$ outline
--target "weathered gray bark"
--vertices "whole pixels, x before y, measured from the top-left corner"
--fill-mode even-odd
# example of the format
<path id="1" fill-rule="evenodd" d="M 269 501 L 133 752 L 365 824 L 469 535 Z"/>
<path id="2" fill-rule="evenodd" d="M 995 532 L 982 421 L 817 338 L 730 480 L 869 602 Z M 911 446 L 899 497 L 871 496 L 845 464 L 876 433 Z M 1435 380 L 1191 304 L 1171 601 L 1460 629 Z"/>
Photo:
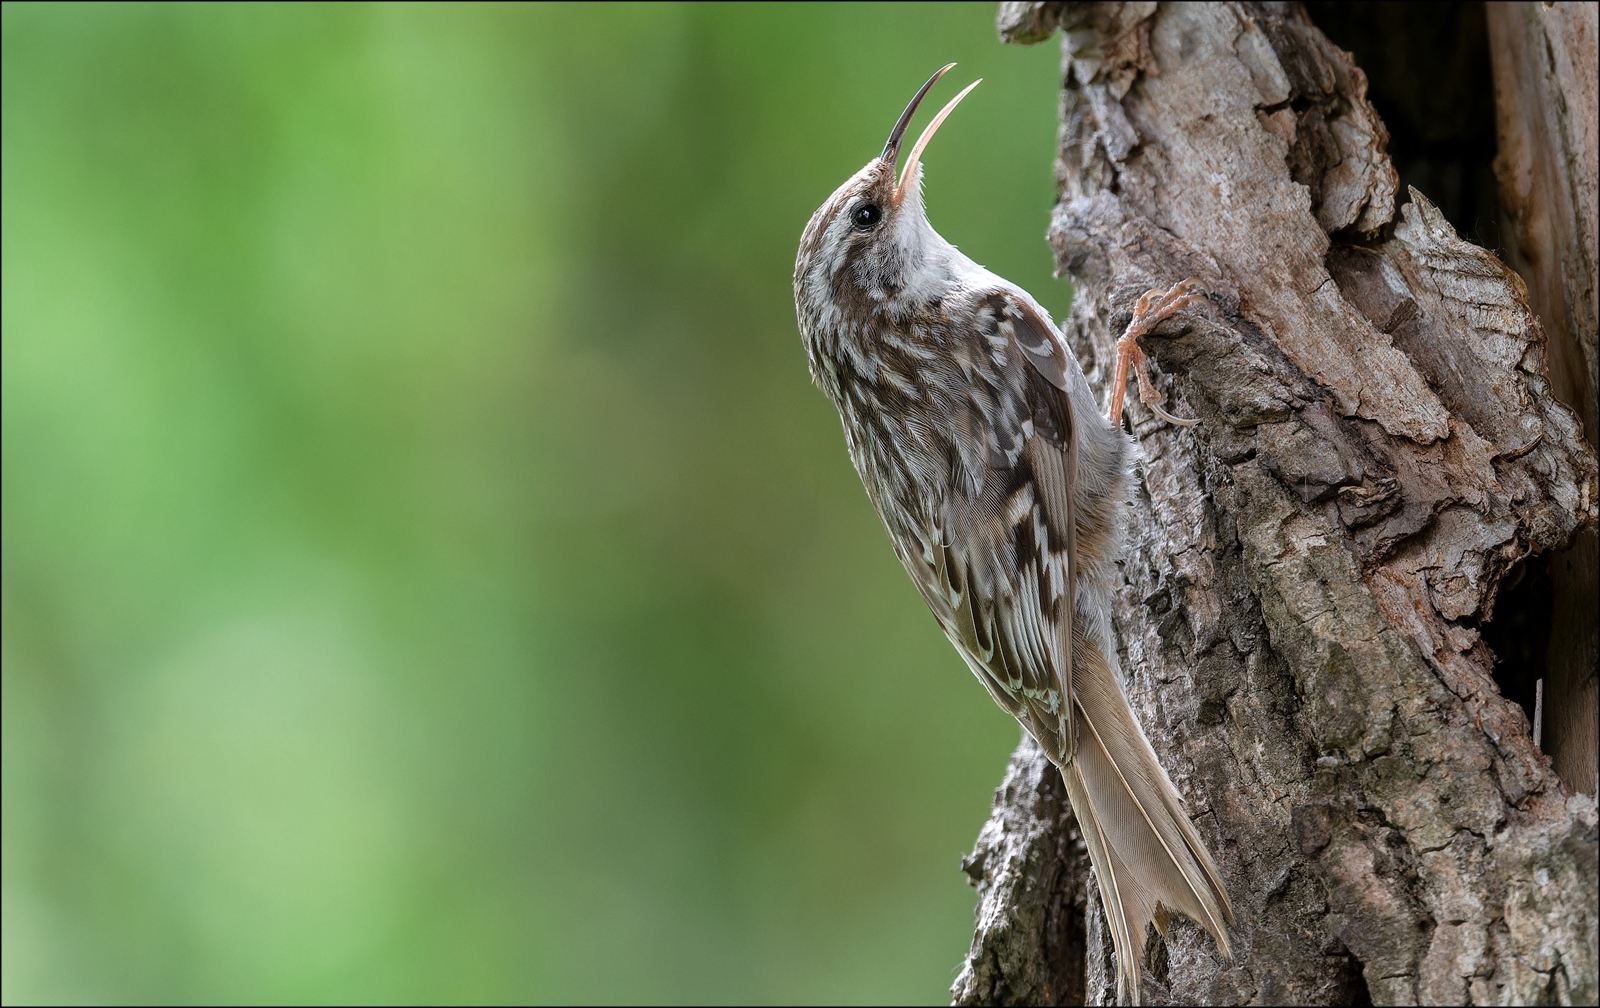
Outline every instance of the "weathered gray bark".
<path id="1" fill-rule="evenodd" d="M 990 937 L 981 947 L 977 942 L 957 987 L 958 1001 L 966 990 L 964 1003 L 999 1004 L 1085 1004 L 1086 881 L 1089 869 L 1087 850 L 1077 830 L 1060 774 L 1026 732 L 995 795 L 995 813 L 983 829 L 973 854 L 963 860 L 962 868 L 979 890 L 978 934 Z"/>
<path id="2" fill-rule="evenodd" d="M 1311 24 L 1298 4 L 1002 4 L 1001 33 L 1020 42 L 1065 33 L 1060 187 L 1049 240 L 1077 292 L 1065 329 L 1092 380 L 1105 377 L 1113 343 L 1142 291 L 1197 276 L 1211 294 L 1212 316 L 1171 321 L 1146 343 L 1175 409 L 1203 420 L 1189 431 L 1162 424 L 1137 404 L 1129 412 L 1144 454 L 1116 618 L 1129 698 L 1221 866 L 1238 914 L 1235 964 L 1221 962 L 1203 931 L 1183 920 L 1150 946 L 1146 1003 L 1594 1003 L 1598 996 L 1596 938 L 1600 843 L 1595 800 L 1566 788 L 1534 744 L 1524 710 L 1500 695 L 1478 626 L 1492 617 L 1499 589 L 1533 555 L 1565 548 L 1596 519 L 1596 461 L 1576 415 L 1549 388 L 1543 333 L 1522 280 L 1487 251 L 1462 240 L 1420 192 L 1396 213 L 1396 179 L 1362 73 Z M 1081 961 L 1088 1003 L 1111 1003 L 1115 973 L 1091 878 L 1084 932 L 1062 924 L 1087 876 L 1049 767 L 1024 741 L 968 866 L 981 893 L 972 952 L 953 990 L 956 1003 L 1065 1003 Z"/>

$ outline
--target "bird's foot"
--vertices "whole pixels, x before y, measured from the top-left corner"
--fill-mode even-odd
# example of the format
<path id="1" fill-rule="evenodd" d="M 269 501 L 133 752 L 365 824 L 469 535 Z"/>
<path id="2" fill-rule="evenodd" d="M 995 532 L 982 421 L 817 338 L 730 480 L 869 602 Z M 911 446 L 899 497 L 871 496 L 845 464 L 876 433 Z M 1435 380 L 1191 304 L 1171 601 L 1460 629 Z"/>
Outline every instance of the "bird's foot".
<path id="1" fill-rule="evenodd" d="M 1137 341 L 1162 321 L 1191 306 L 1206 301 L 1206 294 L 1199 292 L 1199 280 L 1190 278 L 1164 291 L 1153 289 L 1144 294 L 1135 305 L 1133 317 L 1122 337 L 1118 340 L 1109 417 L 1113 425 L 1119 425 L 1126 388 L 1127 375 L 1130 365 L 1134 366 L 1140 393 L 1140 400 L 1162 419 L 1179 426 L 1192 426 L 1198 423 L 1198 419 L 1185 419 L 1174 416 L 1162 408 L 1164 397 L 1150 382 L 1147 372 L 1147 360 Z"/>

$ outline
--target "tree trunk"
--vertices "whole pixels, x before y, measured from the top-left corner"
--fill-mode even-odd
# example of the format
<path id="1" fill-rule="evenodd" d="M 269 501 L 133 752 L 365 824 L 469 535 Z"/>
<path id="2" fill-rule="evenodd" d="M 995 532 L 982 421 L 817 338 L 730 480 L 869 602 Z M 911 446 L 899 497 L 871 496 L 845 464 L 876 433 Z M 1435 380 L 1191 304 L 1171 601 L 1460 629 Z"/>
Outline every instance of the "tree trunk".
<path id="1" fill-rule="evenodd" d="M 1501 663 L 1483 637 L 1517 617 L 1548 628 L 1550 602 L 1513 586 L 1596 522 L 1597 465 L 1578 416 L 1551 391 L 1544 333 L 1523 280 L 1486 250 L 1464 240 L 1420 191 L 1396 211 L 1398 178 L 1362 71 L 1312 24 L 1300 4 L 1002 4 L 1001 35 L 1018 42 L 1065 34 L 1059 200 L 1048 233 L 1060 267 L 1076 284 L 1072 313 L 1062 326 L 1091 379 L 1105 385 L 1113 344 L 1140 293 L 1195 276 L 1210 294 L 1211 313 L 1172 320 L 1145 342 L 1173 412 L 1200 417 L 1198 428 L 1174 428 L 1130 403 L 1131 428 L 1143 451 L 1115 620 L 1129 699 L 1221 867 L 1237 912 L 1236 963 L 1224 963 L 1199 927 L 1181 919 L 1147 947 L 1146 1003 L 1595 1003 L 1600 836 L 1594 799 L 1566 787 L 1534 743 L 1528 713 L 1505 693 L 1532 692 L 1534 670 Z M 973 949 L 952 991 L 959 1003 L 1112 1003 L 1116 973 L 1095 887 L 1054 771 L 1027 739 L 1017 750 L 974 854 L 963 864 L 980 891 Z"/>

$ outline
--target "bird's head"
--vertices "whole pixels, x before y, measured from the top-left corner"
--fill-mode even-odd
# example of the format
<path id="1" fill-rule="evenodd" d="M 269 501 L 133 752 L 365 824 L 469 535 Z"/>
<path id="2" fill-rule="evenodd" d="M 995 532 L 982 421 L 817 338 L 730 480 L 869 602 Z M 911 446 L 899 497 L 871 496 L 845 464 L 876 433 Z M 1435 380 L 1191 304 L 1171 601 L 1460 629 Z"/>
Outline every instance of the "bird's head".
<path id="1" fill-rule="evenodd" d="M 929 225 L 921 194 L 921 156 L 933 136 L 959 102 L 981 81 L 975 81 L 952 99 L 927 125 L 901 165 L 901 142 L 914 112 L 935 83 L 956 64 L 941 68 L 917 92 L 897 121 L 881 154 L 841 185 L 812 216 L 803 233 L 794 274 L 796 304 L 803 330 L 818 326 L 832 328 L 843 322 L 864 321 L 915 292 L 924 272 L 952 248 Z"/>

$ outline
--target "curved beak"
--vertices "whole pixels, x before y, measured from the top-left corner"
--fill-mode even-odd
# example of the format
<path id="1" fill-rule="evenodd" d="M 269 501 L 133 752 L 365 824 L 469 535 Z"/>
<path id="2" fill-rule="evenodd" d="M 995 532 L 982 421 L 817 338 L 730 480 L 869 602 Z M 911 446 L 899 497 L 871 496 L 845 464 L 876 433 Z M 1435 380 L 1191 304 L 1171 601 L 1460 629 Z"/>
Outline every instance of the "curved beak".
<path id="1" fill-rule="evenodd" d="M 896 161 L 903 136 L 913 115 L 926 95 L 942 76 L 957 64 L 951 63 L 941 68 L 919 89 L 897 121 L 883 150 L 881 159 L 892 164 Z"/>

